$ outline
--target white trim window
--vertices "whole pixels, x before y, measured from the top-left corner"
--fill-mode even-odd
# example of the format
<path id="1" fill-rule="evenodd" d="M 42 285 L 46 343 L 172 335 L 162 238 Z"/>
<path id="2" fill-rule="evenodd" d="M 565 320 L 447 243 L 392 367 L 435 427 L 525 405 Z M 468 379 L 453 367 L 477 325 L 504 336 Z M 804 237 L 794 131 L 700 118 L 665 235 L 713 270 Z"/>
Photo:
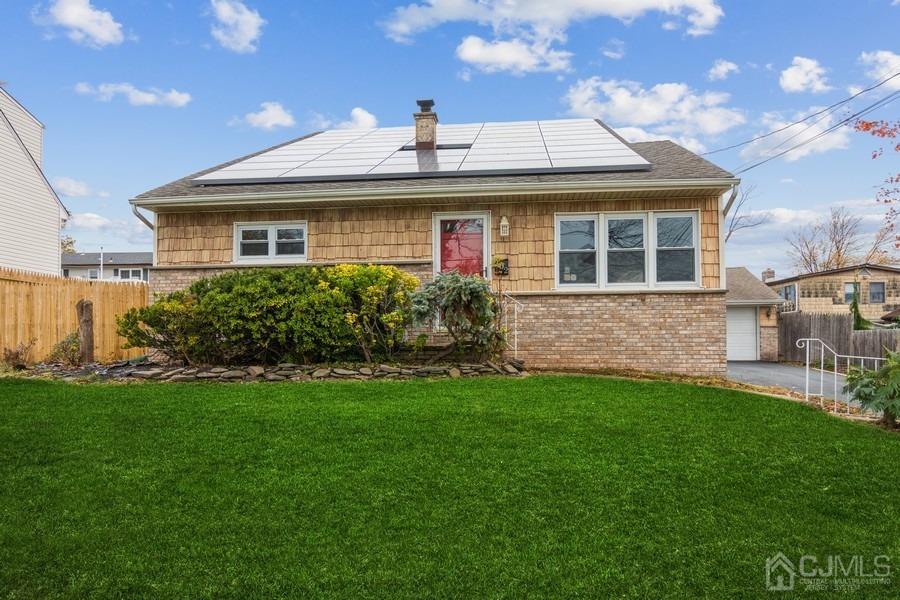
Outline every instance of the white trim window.
<path id="1" fill-rule="evenodd" d="M 699 229 L 699 214 L 694 212 L 648 211 L 640 212 L 597 214 L 560 214 L 556 216 L 555 248 L 556 289 L 600 289 L 694 288 L 700 285 Z"/>
<path id="2" fill-rule="evenodd" d="M 869 304 L 884 304 L 886 300 L 885 287 L 886 289 L 885 282 L 869 282 Z"/>
<path id="3" fill-rule="evenodd" d="M 307 222 L 276 222 L 274 223 L 236 223 L 234 237 L 234 261 L 241 263 L 278 263 L 305 262 L 307 258 Z"/>
<path id="4" fill-rule="evenodd" d="M 129 268 L 123 269 L 116 269 L 114 275 L 118 277 L 121 280 L 135 280 L 137 281 L 146 280 L 144 269 L 138 268 L 133 269 Z"/>

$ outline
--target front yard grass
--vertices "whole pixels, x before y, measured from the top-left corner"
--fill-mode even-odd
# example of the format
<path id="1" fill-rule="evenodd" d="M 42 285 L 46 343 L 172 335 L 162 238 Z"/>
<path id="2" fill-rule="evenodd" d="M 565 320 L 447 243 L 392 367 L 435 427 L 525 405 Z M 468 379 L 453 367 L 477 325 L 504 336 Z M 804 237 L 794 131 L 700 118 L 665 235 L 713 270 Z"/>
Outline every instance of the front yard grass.
<path id="1" fill-rule="evenodd" d="M 327 596 L 425 597 L 620 596 L 755 597 L 765 594 L 764 560 L 779 551 L 796 560 L 801 555 L 890 555 L 895 574 L 892 585 L 864 586 L 857 595 L 897 597 L 900 562 L 900 435 L 837 419 L 798 403 L 740 392 L 680 384 L 579 377 L 542 376 L 519 380 L 498 378 L 400 382 L 227 385 L 192 384 L 86 385 L 11 379 L 0 379 L 0 597 L 88 596 L 218 597 Z"/>

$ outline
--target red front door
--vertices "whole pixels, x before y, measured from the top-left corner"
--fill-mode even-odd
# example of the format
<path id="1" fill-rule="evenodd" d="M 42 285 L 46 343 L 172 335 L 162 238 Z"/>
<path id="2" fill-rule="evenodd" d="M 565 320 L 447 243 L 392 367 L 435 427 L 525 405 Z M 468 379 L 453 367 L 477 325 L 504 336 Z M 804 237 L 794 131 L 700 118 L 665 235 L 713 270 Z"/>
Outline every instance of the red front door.
<path id="1" fill-rule="evenodd" d="M 441 218 L 438 223 L 439 237 L 439 272 L 446 272 L 456 270 L 464 275 L 475 274 L 485 276 L 485 236 L 486 218 L 477 216 L 461 218 Z"/>

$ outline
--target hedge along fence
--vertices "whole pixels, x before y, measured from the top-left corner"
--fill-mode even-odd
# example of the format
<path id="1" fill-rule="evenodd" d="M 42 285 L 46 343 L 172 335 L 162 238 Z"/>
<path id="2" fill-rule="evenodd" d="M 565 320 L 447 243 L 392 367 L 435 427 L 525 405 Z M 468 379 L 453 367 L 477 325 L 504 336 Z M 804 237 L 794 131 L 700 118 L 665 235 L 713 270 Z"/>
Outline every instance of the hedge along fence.
<path id="1" fill-rule="evenodd" d="M 34 361 L 44 359 L 56 343 L 78 329 L 76 305 L 81 298 L 93 302 L 94 357 L 99 361 L 109 361 L 138 356 L 144 353 L 144 349 L 136 348 L 125 351 L 122 347 L 126 341 L 117 334 L 116 316 L 123 314 L 132 308 L 146 306 L 149 298 L 148 284 L 140 282 L 113 282 L 67 278 L 29 273 L 0 267 L 0 350 L 35 340 L 31 356 Z"/>
<path id="2" fill-rule="evenodd" d="M 800 312 L 779 314 L 779 355 L 782 360 L 790 362 L 805 362 L 805 349 L 796 348 L 797 339 L 808 338 L 820 339 L 841 355 L 872 357 L 886 357 L 886 350 L 900 350 L 900 329 L 876 329 L 865 331 L 853 331 L 853 317 L 850 313 L 844 314 L 824 314 Z"/>

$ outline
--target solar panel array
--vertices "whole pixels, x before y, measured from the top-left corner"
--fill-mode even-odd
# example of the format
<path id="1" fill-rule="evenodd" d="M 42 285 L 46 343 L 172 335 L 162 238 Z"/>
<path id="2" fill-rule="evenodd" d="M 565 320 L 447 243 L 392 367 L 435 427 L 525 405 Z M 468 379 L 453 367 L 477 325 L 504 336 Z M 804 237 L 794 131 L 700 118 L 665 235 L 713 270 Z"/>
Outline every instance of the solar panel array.
<path id="1" fill-rule="evenodd" d="M 414 127 L 331 130 L 273 149 L 194 179 L 195 184 L 275 182 L 319 180 L 397 178 L 508 173 L 631 170 L 648 169 L 650 164 L 599 123 L 589 119 L 560 120 L 450 125 L 438 124 L 437 137 L 438 149 L 426 151 L 403 149 L 415 143 Z"/>

